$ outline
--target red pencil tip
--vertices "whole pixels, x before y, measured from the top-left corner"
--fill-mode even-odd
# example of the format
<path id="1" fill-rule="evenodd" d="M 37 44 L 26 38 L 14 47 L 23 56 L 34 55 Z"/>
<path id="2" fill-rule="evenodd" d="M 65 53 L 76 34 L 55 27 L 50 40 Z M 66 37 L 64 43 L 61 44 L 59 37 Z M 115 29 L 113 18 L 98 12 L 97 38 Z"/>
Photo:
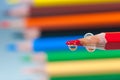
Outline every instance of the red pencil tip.
<path id="1" fill-rule="evenodd" d="M 3 28 L 8 28 L 9 27 L 9 23 L 10 22 L 4 21 L 0 23 Z"/>
<path id="2" fill-rule="evenodd" d="M 72 41 L 68 41 L 67 40 L 66 45 L 73 45 L 82 46 L 81 42 L 79 41 L 81 40 L 70 40 Z"/>

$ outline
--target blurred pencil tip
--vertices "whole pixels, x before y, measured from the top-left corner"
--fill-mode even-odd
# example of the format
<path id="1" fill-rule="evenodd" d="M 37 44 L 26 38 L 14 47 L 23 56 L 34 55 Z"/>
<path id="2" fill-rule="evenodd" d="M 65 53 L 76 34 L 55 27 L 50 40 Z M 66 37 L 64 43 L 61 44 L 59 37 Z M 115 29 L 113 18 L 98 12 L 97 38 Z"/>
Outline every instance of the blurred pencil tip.
<path id="1" fill-rule="evenodd" d="M 13 52 L 17 50 L 17 46 L 14 44 L 8 44 L 7 46 L 7 50 L 11 52 Z"/>
<path id="2" fill-rule="evenodd" d="M 1 28 L 8 28 L 10 25 L 8 21 L 1 21 L 0 24 Z"/>
<path id="3" fill-rule="evenodd" d="M 9 14 L 9 10 L 7 10 L 4 12 L 4 16 L 7 16 L 8 18 Z"/>
<path id="4" fill-rule="evenodd" d="M 27 67 L 22 69 L 23 74 L 28 75 L 35 74 L 46 73 L 44 69 L 45 68 L 39 67 L 33 67 L 35 68 L 31 67 Z"/>

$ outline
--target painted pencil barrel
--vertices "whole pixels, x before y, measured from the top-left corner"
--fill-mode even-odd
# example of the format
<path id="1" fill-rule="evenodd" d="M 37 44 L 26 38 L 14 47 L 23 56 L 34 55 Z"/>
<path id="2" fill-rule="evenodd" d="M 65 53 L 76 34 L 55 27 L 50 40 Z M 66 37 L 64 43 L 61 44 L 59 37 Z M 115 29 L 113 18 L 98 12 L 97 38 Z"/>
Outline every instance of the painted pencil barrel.
<path id="1" fill-rule="evenodd" d="M 30 18 L 26 19 L 26 26 L 30 27 L 35 26 L 40 27 L 44 30 L 50 29 L 48 30 L 53 29 L 57 30 L 60 29 L 69 29 L 82 28 L 79 26 L 87 26 L 87 29 L 89 25 L 89 28 L 92 28 L 98 25 L 103 25 L 101 26 L 106 25 L 110 25 L 119 24 L 120 22 L 120 13 L 118 12 L 107 12 L 105 13 L 100 13 L 86 14 L 80 15 L 82 14 L 75 15 L 59 16 L 48 17 L 36 18 Z M 78 26 L 76 27 L 71 27 L 73 26 Z"/>
<path id="2" fill-rule="evenodd" d="M 43 7 L 44 6 L 57 6 L 70 5 L 75 5 L 80 4 L 78 5 L 90 4 L 94 4 L 107 3 L 116 3 L 120 2 L 119 0 L 113 0 L 115 1 L 111 0 L 83 0 L 85 1 L 81 0 L 49 0 L 43 1 L 35 0 L 34 3 L 35 6 Z"/>
<path id="3" fill-rule="evenodd" d="M 83 51 L 70 52 L 68 51 L 63 52 L 59 52 L 57 55 L 56 52 L 48 52 L 47 61 L 51 61 L 49 62 L 54 61 L 60 61 L 73 60 L 81 60 L 94 59 L 98 59 L 102 58 L 100 59 L 107 58 L 118 58 L 119 56 L 119 50 L 115 50 L 117 51 L 97 51 L 92 54 L 88 54 L 90 53 L 86 51 L 81 52 Z M 99 56 L 100 55 L 102 56 Z M 55 56 L 57 57 L 54 57 Z"/>
<path id="4" fill-rule="evenodd" d="M 105 79 L 110 80 L 116 80 L 120 79 L 120 74 L 109 74 L 105 75 L 104 74 L 100 75 L 87 75 L 89 76 L 85 75 L 81 76 L 81 75 L 74 76 L 62 77 L 51 77 L 50 80 L 107 80 Z"/>
<path id="5" fill-rule="evenodd" d="M 90 61 L 85 61 L 81 62 L 83 61 L 73 62 L 75 61 L 71 62 L 73 61 L 68 62 L 54 63 L 47 64 L 47 69 L 46 69 L 49 75 L 50 74 L 52 76 L 63 75 L 63 76 L 67 75 L 65 76 L 70 75 L 85 74 L 91 74 L 89 73 L 94 74 L 98 74 L 109 73 L 113 73 L 117 72 L 115 73 L 120 73 L 120 64 L 119 66 L 120 59 L 110 59 L 106 60 L 102 60 Z M 55 74 L 54 72 L 55 70 Z"/>
<path id="6" fill-rule="evenodd" d="M 108 32 L 110 33 L 106 33 L 105 37 L 108 43 L 111 42 L 120 42 L 120 32 Z"/>
<path id="7" fill-rule="evenodd" d="M 107 50 L 111 49 L 115 49 L 120 48 L 120 42 L 119 44 L 120 40 L 120 32 L 113 32 L 109 33 L 106 33 L 106 36 L 105 37 L 107 41 L 105 48 Z"/>

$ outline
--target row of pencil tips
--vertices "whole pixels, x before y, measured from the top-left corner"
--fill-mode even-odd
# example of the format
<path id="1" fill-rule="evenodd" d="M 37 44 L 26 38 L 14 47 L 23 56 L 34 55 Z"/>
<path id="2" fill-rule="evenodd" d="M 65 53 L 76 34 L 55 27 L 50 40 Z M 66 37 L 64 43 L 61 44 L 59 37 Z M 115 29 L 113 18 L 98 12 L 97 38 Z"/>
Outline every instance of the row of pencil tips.
<path id="1" fill-rule="evenodd" d="M 21 73 L 26 76 L 30 76 L 28 77 L 32 80 L 49 80 L 48 75 L 45 71 L 44 68 L 45 68 L 47 63 L 46 58 L 46 53 L 44 52 L 38 52 L 40 53 L 26 54 L 28 55 L 21 57 L 23 58 L 23 62 L 25 62 L 27 66 L 28 61 L 32 66 L 29 65 L 29 66 L 22 67 L 21 69 Z"/>

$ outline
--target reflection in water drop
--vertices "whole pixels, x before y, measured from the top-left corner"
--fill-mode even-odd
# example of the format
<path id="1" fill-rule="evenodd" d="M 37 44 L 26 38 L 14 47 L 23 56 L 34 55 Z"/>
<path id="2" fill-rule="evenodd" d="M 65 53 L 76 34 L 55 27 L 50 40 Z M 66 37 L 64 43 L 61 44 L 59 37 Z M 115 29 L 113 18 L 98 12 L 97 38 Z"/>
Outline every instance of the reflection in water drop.
<path id="1" fill-rule="evenodd" d="M 84 36 L 84 38 L 91 36 L 94 36 L 94 34 L 90 33 L 86 33 Z"/>
<path id="2" fill-rule="evenodd" d="M 77 45 L 68 45 L 69 49 L 72 51 L 76 51 L 77 49 Z"/>
<path id="3" fill-rule="evenodd" d="M 90 45 L 92 46 L 85 46 L 86 50 L 89 52 L 94 52 L 96 49 L 95 45 Z M 88 36 L 93 36 L 95 35 L 91 33 L 86 33 L 84 36 L 84 38 L 90 37 Z M 90 38 L 88 38 L 88 39 L 89 39 Z"/>
<path id="4" fill-rule="evenodd" d="M 94 46 L 85 46 L 86 50 L 89 52 L 94 52 L 96 49 L 96 47 Z"/>

